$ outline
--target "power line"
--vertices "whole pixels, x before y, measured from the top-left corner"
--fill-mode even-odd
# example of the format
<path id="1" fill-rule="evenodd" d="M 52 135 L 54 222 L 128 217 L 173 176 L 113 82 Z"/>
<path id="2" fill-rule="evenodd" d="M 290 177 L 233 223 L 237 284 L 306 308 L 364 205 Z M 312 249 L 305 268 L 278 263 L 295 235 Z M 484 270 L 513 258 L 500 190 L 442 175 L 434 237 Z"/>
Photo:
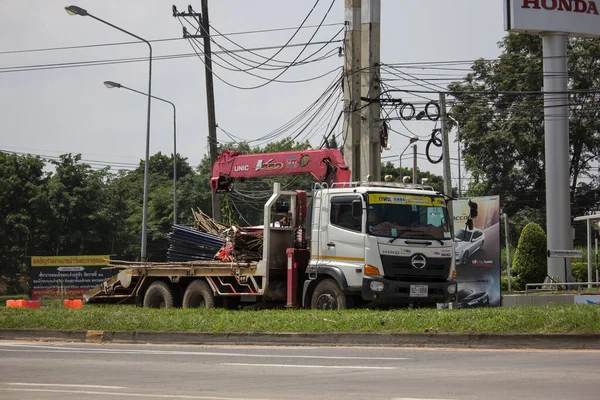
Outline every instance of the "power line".
<path id="1" fill-rule="evenodd" d="M 249 87 L 245 87 L 233 84 L 225 80 L 211 70 L 211 73 L 219 80 L 229 86 L 241 90 L 253 90 L 261 88 L 275 81 L 291 68 L 292 64 L 296 63 L 308 46 L 304 46 L 293 61 L 287 67 L 273 78 L 267 79 L 267 81 L 261 84 Z M 311 36 L 307 43 L 311 43 L 330 12 L 336 0 L 332 0 L 331 4 L 320 23 Z M 336 71 L 342 67 L 338 67 L 320 76 L 304 80 L 286 81 L 277 81 L 281 83 L 299 83 L 319 79 Z M 199 59 L 204 63 L 203 59 L 201 56 L 202 50 L 193 45 L 194 41 L 190 40 L 190 43 L 198 55 Z M 200 29 L 204 30 L 202 25 Z M 256 76 L 265 79 L 264 77 Z M 252 75 L 251 73 L 247 72 L 247 73 Z"/>
<path id="2" fill-rule="evenodd" d="M 32 49 L 18 50 L 0 51 L 0 54 L 13 54 L 50 51 L 64 50 L 88 48 L 102 47 L 122 45 L 139 44 L 139 41 L 124 41 L 126 42 L 121 42 L 97 44 L 81 45 L 58 47 Z M 304 29 L 317 27 L 317 25 L 309 25 L 299 28 L 295 27 L 279 28 L 256 30 L 238 32 L 211 34 L 210 37 L 223 37 L 250 34 L 265 33 L 290 30 L 299 29 Z M 175 38 L 170 38 L 147 40 L 152 43 L 172 41 L 182 40 L 185 38 L 179 37 Z M 327 27 L 343 25 L 343 23 L 331 23 L 327 24 L 323 24 L 322 27 Z"/>
<path id="3" fill-rule="evenodd" d="M 125 64 L 135 62 L 147 62 L 147 57 L 136 57 L 134 58 L 123 58 L 103 60 L 84 61 L 60 63 L 31 65 L 4 67 L 0 67 L 0 73 L 24 72 L 67 68 L 93 66 L 104 65 Z M 197 57 L 198 53 L 184 53 L 180 54 L 175 54 L 153 57 L 153 61 L 167 60 L 192 57 Z M 290 47 L 309 46 L 327 44 L 342 41 L 338 40 L 339 41 L 327 42 L 297 43 L 287 46 Z M 281 46 L 268 46 L 250 49 L 255 51 L 272 50 Z M 223 52 L 213 52 L 218 54 Z M 237 50 L 229 50 L 233 51 Z"/>

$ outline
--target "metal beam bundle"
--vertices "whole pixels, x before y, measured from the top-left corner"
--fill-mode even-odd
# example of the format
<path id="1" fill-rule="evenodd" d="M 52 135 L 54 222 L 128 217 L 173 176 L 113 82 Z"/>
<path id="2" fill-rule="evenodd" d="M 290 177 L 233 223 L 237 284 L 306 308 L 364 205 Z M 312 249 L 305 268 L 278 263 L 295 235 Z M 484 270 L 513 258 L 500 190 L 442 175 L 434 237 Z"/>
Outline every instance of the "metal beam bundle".
<path id="1" fill-rule="evenodd" d="M 185 226 L 175 225 L 172 232 L 168 234 L 169 246 L 167 257 L 168 261 L 176 261 L 213 260 L 218 251 L 225 245 L 225 240 L 219 236 L 209 233 L 201 232 Z"/>

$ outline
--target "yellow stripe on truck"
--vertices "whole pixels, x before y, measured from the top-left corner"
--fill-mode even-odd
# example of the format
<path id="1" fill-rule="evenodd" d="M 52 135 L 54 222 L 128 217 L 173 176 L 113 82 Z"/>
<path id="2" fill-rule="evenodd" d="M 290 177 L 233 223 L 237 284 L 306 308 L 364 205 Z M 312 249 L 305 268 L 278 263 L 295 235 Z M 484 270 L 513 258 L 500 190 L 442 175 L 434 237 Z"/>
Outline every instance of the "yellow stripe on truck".
<path id="1" fill-rule="evenodd" d="M 324 256 L 320 255 L 316 257 L 322 259 L 334 260 L 345 261 L 355 261 L 364 262 L 364 258 L 351 257 L 331 256 Z"/>

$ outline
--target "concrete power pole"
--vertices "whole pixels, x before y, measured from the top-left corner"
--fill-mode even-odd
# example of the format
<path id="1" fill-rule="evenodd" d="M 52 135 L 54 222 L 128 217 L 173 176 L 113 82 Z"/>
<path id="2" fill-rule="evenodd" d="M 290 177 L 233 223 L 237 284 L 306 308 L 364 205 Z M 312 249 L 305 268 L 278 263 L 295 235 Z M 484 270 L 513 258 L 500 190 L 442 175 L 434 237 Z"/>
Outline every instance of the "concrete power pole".
<path id="1" fill-rule="evenodd" d="M 345 0 L 345 21 L 347 26 L 346 35 L 344 42 L 344 73 L 343 77 L 344 97 L 344 146 L 343 148 L 345 160 L 351 171 L 351 181 L 360 181 L 361 139 L 361 114 L 359 111 L 361 104 L 361 73 L 360 69 L 361 63 L 361 0 Z"/>
<path id="2" fill-rule="evenodd" d="M 379 97 L 381 92 L 380 83 L 380 32 L 381 10 L 381 0 L 362 0 L 361 9 L 362 16 L 361 51 L 361 73 L 362 77 L 361 86 L 362 107 L 361 124 L 361 130 L 362 134 L 361 141 L 360 160 L 361 166 L 360 170 L 361 180 L 381 181 L 381 154 L 380 131 L 381 126 Z M 375 100 L 369 103 L 369 99 Z"/>
<path id="3" fill-rule="evenodd" d="M 210 36 L 210 29 L 208 9 L 208 0 L 201 0 L 201 11 L 203 38 L 205 65 L 205 75 L 208 121 L 208 139 L 211 168 L 217 160 L 218 152 L 217 148 L 218 144 L 216 130 L 217 126 L 216 122 L 212 65 L 212 58 Z M 221 199 L 219 194 L 212 193 L 212 217 L 217 221 L 221 221 Z"/>
<path id="4" fill-rule="evenodd" d="M 443 152 L 443 169 L 444 191 L 447 196 L 452 196 L 452 183 L 451 174 L 449 142 L 447 126 L 446 96 L 444 92 L 439 94 L 441 127 Z M 452 222 L 454 220 L 452 202 L 448 202 L 448 208 L 449 216 Z"/>
<path id="5" fill-rule="evenodd" d="M 446 97 L 445 93 L 439 93 L 441 129 L 443 150 L 443 169 L 444 191 L 447 196 L 452 196 L 452 183 L 451 176 L 450 155 L 448 133 L 447 126 L 447 122 Z"/>

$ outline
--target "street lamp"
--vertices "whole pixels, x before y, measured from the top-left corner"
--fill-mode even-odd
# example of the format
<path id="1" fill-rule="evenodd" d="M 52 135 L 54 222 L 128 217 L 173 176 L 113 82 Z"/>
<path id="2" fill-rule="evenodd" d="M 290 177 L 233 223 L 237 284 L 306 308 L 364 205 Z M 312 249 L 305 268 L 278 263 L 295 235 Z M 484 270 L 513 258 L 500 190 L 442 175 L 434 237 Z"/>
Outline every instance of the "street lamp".
<path id="1" fill-rule="evenodd" d="M 116 26 L 93 15 L 88 13 L 85 9 L 72 5 L 64 7 L 68 14 L 72 15 L 87 16 L 140 40 L 146 43 L 149 48 L 149 74 L 148 91 L 146 131 L 146 145 L 145 156 L 144 179 L 143 207 L 142 224 L 141 253 L 141 261 L 146 261 L 147 247 L 147 224 L 148 190 L 149 161 L 150 131 L 151 99 L 152 65 L 152 46 L 148 41 L 134 34 Z"/>
<path id="2" fill-rule="evenodd" d="M 458 154 L 458 191 L 459 197 L 462 197 L 461 186 L 461 153 L 460 132 L 460 123 L 449 114 L 447 114 L 447 117 L 453 121 L 457 126 L 457 132 Z"/>
<path id="3" fill-rule="evenodd" d="M 173 160 L 173 225 L 177 225 L 177 202 L 176 183 L 177 179 L 176 158 L 177 153 L 176 148 L 176 109 L 175 104 L 167 100 L 152 95 L 151 97 L 157 100 L 170 104 L 173 108 L 173 155 L 174 153 Z M 108 88 L 122 88 L 146 96 L 146 93 L 133 89 L 112 81 L 104 81 L 104 85 Z"/>
<path id="4" fill-rule="evenodd" d="M 399 157 L 399 167 L 401 173 L 402 163 L 401 156 L 402 158 L 402 156 L 412 143 L 413 143 L 419 140 L 418 137 L 411 137 L 409 141 L 409 143 L 401 153 L 399 154 L 394 151 L 392 151 L 393 153 Z M 386 150 L 390 150 L 393 149 L 389 145 L 385 147 Z"/>

